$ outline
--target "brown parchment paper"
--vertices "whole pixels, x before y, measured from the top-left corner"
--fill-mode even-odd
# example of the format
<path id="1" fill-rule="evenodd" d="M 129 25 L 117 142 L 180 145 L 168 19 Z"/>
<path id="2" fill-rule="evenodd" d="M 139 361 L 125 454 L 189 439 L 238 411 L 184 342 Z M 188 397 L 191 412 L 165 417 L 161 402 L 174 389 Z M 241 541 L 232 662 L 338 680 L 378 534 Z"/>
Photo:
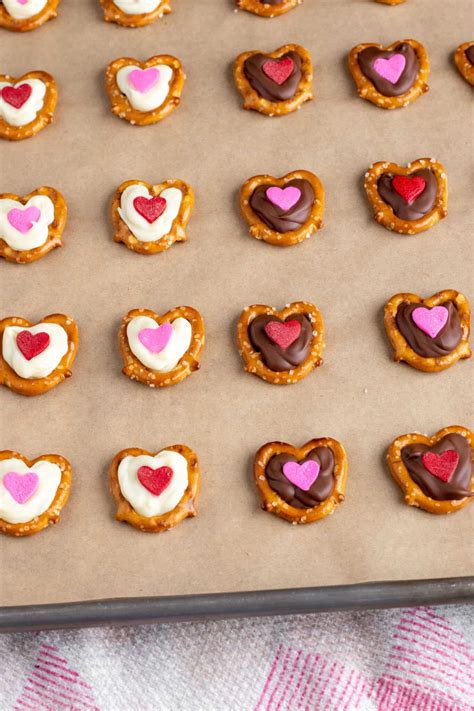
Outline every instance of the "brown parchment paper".
<path id="1" fill-rule="evenodd" d="M 0 539 L 0 603 L 6 605 L 59 602 L 111 597 L 201 593 L 466 575 L 473 573 L 471 539 L 473 506 L 450 517 L 436 517 L 405 506 L 384 462 L 387 447 L 398 434 L 418 430 L 429 434 L 448 424 L 471 425 L 472 362 L 461 362 L 446 372 L 429 375 L 393 362 L 382 324 L 382 305 L 397 291 L 427 294 L 453 287 L 473 297 L 470 265 L 473 228 L 472 91 L 455 70 L 451 55 L 472 26 L 472 0 L 411 0 L 399 7 L 382 6 L 369 0 L 309 0 L 283 17 L 269 21 L 234 9 L 232 0 L 175 0 L 173 14 L 147 28 L 133 30 L 105 24 L 96 0 L 62 0 L 59 19 L 25 36 L 0 31 L 0 71 L 18 75 L 35 68 L 52 72 L 60 87 L 55 123 L 33 139 L 14 144 L 0 143 L 0 191 L 24 194 L 45 183 L 63 191 L 70 208 L 64 248 L 29 266 L 0 263 L 1 313 L 35 320 L 56 311 L 73 315 L 80 327 L 81 343 L 71 379 L 44 396 L 26 399 L 3 388 L 0 394 L 1 448 L 18 449 L 31 458 L 52 451 L 68 457 L 75 468 L 72 495 L 58 526 L 29 539 Z M 260 444 L 276 439 L 298 444 L 327 434 L 340 440 L 348 450 L 349 468 L 346 502 L 328 520 L 298 529 L 261 511 L 251 479 L 253 456 Z M 162 535 L 143 534 L 116 521 L 105 475 L 111 458 L 122 448 L 135 446 L 155 450 L 183 441 L 198 452 L 203 472 L 199 516 Z M 295 386 L 275 387 L 245 373 L 233 340 L 240 309 L 255 302 L 281 306 L 299 298 L 315 302 L 326 320 L 327 338 L 324 366 Z M 161 312 L 182 303 L 198 308 L 206 319 L 207 335 L 201 370 L 177 386 L 155 392 L 122 376 L 117 344 L 119 320 L 130 308 L 143 306 Z M 237 196 L 241 183 L 254 174 L 267 172 L 279 176 L 298 168 L 313 170 L 327 190 L 326 227 L 306 243 L 283 251 L 250 238 L 238 211 Z M 363 191 L 363 175 L 370 162 L 386 159 L 404 163 L 427 155 L 443 161 L 450 180 L 449 218 L 419 237 L 393 235 L 374 222 Z M 154 183 L 170 177 L 187 180 L 196 191 L 196 208 L 188 227 L 189 241 L 155 256 L 140 256 L 113 242 L 107 212 L 112 193 L 122 181 L 135 178 Z M 316 99 L 292 115 L 274 120 L 243 110 L 231 78 L 231 65 L 237 53 L 252 49 L 272 50 L 287 42 L 298 42 L 313 52 Z M 389 42 L 413 36 L 427 46 L 432 66 L 431 91 L 406 109 L 387 113 L 359 99 L 345 65 L 347 52 L 360 41 Z M 154 127 L 133 127 L 111 115 L 102 78 L 108 62 L 123 55 L 144 59 L 158 53 L 174 54 L 183 61 L 187 75 L 182 104 L 173 115 Z"/>

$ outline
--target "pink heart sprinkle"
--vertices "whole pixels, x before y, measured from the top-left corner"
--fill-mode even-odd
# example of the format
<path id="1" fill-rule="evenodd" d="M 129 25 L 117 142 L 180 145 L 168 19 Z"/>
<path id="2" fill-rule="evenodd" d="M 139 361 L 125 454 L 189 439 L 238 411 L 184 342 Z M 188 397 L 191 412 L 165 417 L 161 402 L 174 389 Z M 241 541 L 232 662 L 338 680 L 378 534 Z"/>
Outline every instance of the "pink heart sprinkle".
<path id="1" fill-rule="evenodd" d="M 304 491 L 308 491 L 319 476 L 320 470 L 320 465 L 317 461 L 309 460 L 301 464 L 292 461 L 288 462 L 283 465 L 283 472 L 286 478 L 293 484 Z"/>
<path id="2" fill-rule="evenodd" d="M 16 472 L 9 472 L 4 475 L 3 480 L 3 485 L 17 503 L 22 504 L 26 503 L 31 498 L 38 488 L 39 482 L 39 476 L 34 472 L 31 471 L 24 474 L 20 474 Z"/>
<path id="3" fill-rule="evenodd" d="M 400 54 L 396 54 L 387 59 L 383 58 L 377 58 L 373 65 L 374 70 L 383 78 L 393 84 L 396 84 L 404 70 L 406 65 L 406 59 L 404 55 Z"/>
<path id="4" fill-rule="evenodd" d="M 298 188 L 291 186 L 282 189 L 281 187 L 273 186 L 266 190 L 266 196 L 269 201 L 285 211 L 289 210 L 297 203 L 301 196 L 301 192 Z"/>
<path id="5" fill-rule="evenodd" d="M 29 1 L 30 0 L 17 0 L 18 3 L 22 5 L 26 5 Z"/>
<path id="6" fill-rule="evenodd" d="M 154 67 L 151 67 L 144 70 L 140 69 L 135 69 L 128 74 L 128 80 L 134 89 L 142 93 L 146 93 L 158 82 L 160 74 L 158 69 Z"/>
<path id="7" fill-rule="evenodd" d="M 412 313 L 412 318 L 417 327 L 432 338 L 435 338 L 445 326 L 447 322 L 449 314 L 447 308 L 443 306 L 437 306 L 431 309 L 423 307 L 416 308 Z"/>
<path id="8" fill-rule="evenodd" d="M 14 228 L 22 234 L 26 234 L 41 217 L 41 212 L 38 207 L 32 206 L 25 209 L 12 208 L 7 214 L 7 220 Z"/>
<path id="9" fill-rule="evenodd" d="M 161 353 L 167 345 L 173 333 L 173 328 L 171 324 L 167 322 L 156 328 L 143 328 L 138 334 L 139 341 L 152 353 Z"/>

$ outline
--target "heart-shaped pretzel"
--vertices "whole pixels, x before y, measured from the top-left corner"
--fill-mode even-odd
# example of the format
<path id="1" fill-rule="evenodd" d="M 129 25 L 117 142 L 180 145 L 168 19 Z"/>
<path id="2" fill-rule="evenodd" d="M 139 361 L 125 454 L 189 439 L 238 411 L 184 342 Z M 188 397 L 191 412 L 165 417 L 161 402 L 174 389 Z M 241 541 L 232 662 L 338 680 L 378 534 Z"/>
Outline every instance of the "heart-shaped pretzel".
<path id="1" fill-rule="evenodd" d="M 25 249 L 15 249 L 6 241 L 0 225 L 0 256 L 11 262 L 24 264 L 32 262 L 41 258 L 56 247 L 62 246 L 62 234 L 65 227 L 67 216 L 67 204 L 62 194 L 54 188 L 43 186 L 22 197 L 12 193 L 6 193 L 0 194 L 0 212 L 1 210 L 2 200 L 13 200 L 25 205 L 33 198 L 37 196 L 43 196 L 49 199 L 53 205 L 54 211 L 54 218 L 47 228 L 47 236 L 43 244 L 33 248 Z"/>
<path id="2" fill-rule="evenodd" d="M 176 58 L 170 55 L 156 55 L 143 62 L 128 57 L 116 59 L 108 65 L 105 76 L 105 83 L 112 107 L 112 113 L 134 125 L 144 126 L 156 123 L 165 118 L 177 108 L 181 100 L 181 94 L 185 80 L 185 76 L 181 62 Z M 144 111 L 134 108 L 130 100 L 120 89 L 117 82 L 117 75 L 119 71 L 131 65 L 135 66 L 143 71 L 160 66 L 168 67 L 172 72 L 165 99 L 155 108 Z M 146 90 L 146 85 L 142 88 Z"/>
<path id="3" fill-rule="evenodd" d="M 299 448 L 280 442 L 271 442 L 264 445 L 257 452 L 254 464 L 254 478 L 261 500 L 263 509 L 284 519 L 295 525 L 309 523 L 319 520 L 332 513 L 335 507 L 344 500 L 344 493 L 347 474 L 347 458 L 343 446 L 336 440 L 327 437 L 311 440 Z M 315 506 L 308 508 L 298 508 L 287 503 L 270 485 L 267 475 L 267 466 L 273 457 L 284 454 L 294 456 L 299 463 L 303 460 L 315 449 L 320 447 L 329 448 L 334 458 L 334 464 L 332 473 L 334 485 L 329 496 Z"/>
<path id="4" fill-rule="evenodd" d="M 9 522 L 0 516 L 0 532 L 15 537 L 29 536 L 37 533 L 50 525 L 56 524 L 59 520 L 61 512 L 69 498 L 72 479 L 72 469 L 68 460 L 61 456 L 54 454 L 41 455 L 35 459 L 30 460 L 18 452 L 8 450 L 0 451 L 0 467 L 5 460 L 16 459 L 24 463 L 28 469 L 33 469 L 38 462 L 48 462 L 58 467 L 61 473 L 59 482 L 53 499 L 47 509 L 35 516 L 29 521 L 18 523 Z M 9 473 L 5 473 L 1 478 L 0 486 L 6 488 L 5 476 Z M 0 507 L 4 504 L 3 491 L 0 495 Z M 9 500 L 9 495 L 5 495 L 5 499 Z"/>
<path id="5" fill-rule="evenodd" d="M 156 7 L 152 11 L 137 13 L 129 13 L 120 8 L 114 0 L 99 0 L 104 12 L 104 20 L 107 22 L 113 22 L 122 26 L 132 28 L 145 26 L 154 23 L 157 19 L 161 19 L 165 15 L 171 13 L 171 0 L 156 0 Z"/>
<path id="6" fill-rule="evenodd" d="M 3 342 L 5 329 L 9 327 L 22 327 L 27 329 L 33 326 L 32 322 L 20 317 L 8 317 L 0 321 L 0 385 L 3 385 L 20 394 L 28 396 L 34 396 L 42 394 L 55 387 L 65 379 L 71 377 L 72 373 L 70 369 L 76 356 L 79 342 L 79 333 L 76 323 L 71 317 L 61 314 L 52 314 L 41 319 L 38 323 L 45 324 L 54 324 L 62 328 L 67 337 L 67 349 L 56 368 L 48 376 L 36 378 L 25 378 L 18 375 L 6 361 L 4 355 L 4 346 Z"/>
<path id="7" fill-rule="evenodd" d="M 322 228 L 322 220 L 324 209 L 324 187 L 316 175 L 308 171 L 298 170 L 289 173 L 281 178 L 275 178 L 269 175 L 258 175 L 247 180 L 242 186 L 240 192 L 240 207 L 243 216 L 250 226 L 249 231 L 251 236 L 277 246 L 290 246 L 298 243 L 310 237 L 312 233 Z M 250 200 L 259 186 L 277 186 L 282 189 L 293 180 L 304 181 L 310 185 L 314 195 L 313 201 L 308 206 L 308 215 L 299 228 L 283 232 L 273 229 L 260 218 L 252 208 Z"/>
<path id="8" fill-rule="evenodd" d="M 301 4 L 302 4 L 303 0 L 270 0 L 266 3 L 265 0 L 236 0 L 236 4 L 238 8 L 262 17 L 273 18 L 284 14 Z"/>
<path id="9" fill-rule="evenodd" d="M 418 433 L 412 433 L 400 436 L 390 445 L 387 455 L 387 461 L 391 474 L 402 490 L 406 505 L 418 507 L 433 514 L 446 514 L 455 512 L 461 509 L 471 502 L 474 497 L 474 477 L 472 473 L 472 468 L 474 456 L 473 449 L 473 435 L 471 431 L 461 426 L 449 426 L 439 431 L 431 437 Z M 467 441 L 467 445 L 470 449 L 470 454 L 465 457 L 461 464 L 468 473 L 466 495 L 458 494 L 458 498 L 435 498 L 426 494 L 410 473 L 406 465 L 410 460 L 407 455 L 403 461 L 405 448 L 418 445 L 429 448 L 439 443 L 444 437 L 448 437 L 450 442 L 454 442 L 454 438 L 460 437 Z M 427 474 L 437 486 L 444 487 L 445 477 L 441 480 L 442 474 L 436 474 L 434 469 L 430 472 L 431 464 L 424 459 L 422 454 L 421 459 L 422 465 Z M 459 455 L 455 459 L 454 466 L 459 462 Z M 462 444 L 464 440 L 459 440 Z"/>
<path id="10" fill-rule="evenodd" d="M 457 68 L 462 77 L 472 86 L 474 86 L 474 41 L 470 41 L 462 44 L 457 48 L 454 54 L 454 61 Z"/>
<path id="11" fill-rule="evenodd" d="M 246 371 L 256 375 L 269 383 L 282 385 L 295 383 L 307 376 L 312 370 L 322 365 L 322 351 L 324 347 L 324 326 L 321 313 L 316 306 L 308 302 L 301 301 L 288 304 L 283 310 L 279 311 L 268 305 L 252 305 L 244 309 L 237 325 L 237 344 L 239 352 L 244 362 Z M 287 370 L 277 371 L 270 368 L 265 364 L 261 353 L 254 348 L 249 333 L 249 327 L 256 318 L 265 315 L 274 316 L 284 321 L 298 315 L 306 317 L 310 323 L 312 330 L 312 336 L 308 350 L 308 354 L 300 364 Z"/>
<path id="12" fill-rule="evenodd" d="M 167 312 L 161 316 L 148 309 L 132 309 L 122 320 L 119 332 L 119 347 L 124 362 L 123 373 L 132 380 L 136 380 L 153 388 L 170 386 L 179 382 L 198 369 L 201 353 L 204 346 L 205 338 L 204 322 L 199 312 L 191 307 L 179 306 Z M 144 364 L 133 352 L 129 342 L 128 331 L 129 324 L 134 318 L 146 317 L 156 322 L 157 330 L 165 324 L 171 324 L 178 318 L 186 319 L 191 327 L 191 335 L 189 347 L 179 359 L 175 367 L 164 372 L 153 369 Z M 168 338 L 160 346 L 160 352 L 165 348 Z"/>
<path id="13" fill-rule="evenodd" d="M 111 218 L 114 229 L 114 240 L 119 243 L 123 242 L 129 249 L 142 254 L 153 254 L 164 251 L 176 242 L 182 242 L 187 240 L 185 229 L 194 205 L 194 194 L 191 186 L 183 181 L 170 179 L 156 185 L 152 185 L 144 181 L 132 180 L 122 183 L 117 190 L 111 204 Z M 135 186 L 144 186 L 151 196 L 158 197 L 163 191 L 172 188 L 181 191 L 182 196 L 178 211 L 171 224 L 171 228 L 158 239 L 151 241 L 143 241 L 134 234 L 125 220 L 120 215 L 122 196 L 127 189 Z"/>
<path id="14" fill-rule="evenodd" d="M 287 44 L 272 52 L 264 55 L 269 63 L 281 61 L 283 56 L 292 53 L 298 56 L 301 66 L 300 71 L 301 75 L 294 93 L 290 98 L 279 101 L 270 100 L 261 96 L 251 84 L 246 74 L 245 67 L 247 60 L 262 54 L 259 50 L 244 52 L 235 59 L 233 71 L 236 87 L 244 99 L 243 108 L 247 110 L 255 110 L 269 116 L 277 116 L 287 114 L 294 111 L 313 98 L 312 82 L 313 78 L 311 55 L 304 47 L 294 44 Z"/>
<path id="15" fill-rule="evenodd" d="M 178 444 L 166 447 L 154 454 L 146 450 L 138 448 L 124 449 L 115 456 L 109 468 L 109 483 L 112 495 L 117 504 L 116 520 L 126 522 L 138 529 L 145 532 L 162 532 L 168 530 L 188 517 L 195 517 L 197 513 L 194 505 L 199 492 L 200 484 L 200 469 L 197 454 L 186 445 Z M 146 517 L 137 512 L 123 494 L 119 479 L 119 468 L 122 461 L 127 457 L 137 457 L 142 455 L 154 457 L 165 451 L 175 452 L 186 459 L 188 481 L 184 492 L 178 504 L 171 510 L 161 515 Z"/>
<path id="16" fill-rule="evenodd" d="M 25 32 L 33 30 L 39 27 L 51 19 L 54 19 L 57 15 L 57 10 L 60 0 L 46 0 L 43 8 L 38 12 L 31 14 L 28 10 L 27 4 L 23 3 L 22 5 L 17 3 L 14 13 L 8 11 L 5 2 L 0 2 L 0 26 L 8 30 L 16 32 Z M 10 4 L 15 7 L 14 3 L 10 0 Z"/>
<path id="17" fill-rule="evenodd" d="M 470 358 L 472 353 L 469 345 L 470 323 L 470 307 L 467 298 L 462 294 L 454 290 L 443 290 L 424 300 L 416 294 L 406 293 L 395 294 L 387 303 L 384 310 L 384 323 L 387 334 L 394 350 L 394 360 L 398 362 L 403 361 L 415 368 L 427 372 L 435 372 L 443 370 L 455 364 L 458 360 Z M 425 357 L 411 347 L 407 340 L 401 332 L 397 322 L 397 315 L 401 306 L 407 304 L 419 304 L 420 308 L 431 309 L 444 305 L 453 304 L 456 321 L 459 321 L 459 342 L 451 351 L 444 355 Z M 429 340 L 422 331 L 413 326 L 415 340 L 418 332 L 423 340 Z M 411 327 L 408 319 L 406 328 Z M 438 335 L 436 332 L 432 338 Z M 422 343 L 418 346 L 422 349 Z M 440 344 L 441 349 L 444 344 Z"/>
<path id="18" fill-rule="evenodd" d="M 13 91 L 19 91 L 14 87 L 21 87 L 23 82 L 34 80 L 41 82 L 44 86 L 44 95 L 40 109 L 34 112 L 35 116 L 32 120 L 22 125 L 17 126 L 10 123 L 2 116 L 2 112 L 0 107 L 0 138 L 13 141 L 22 140 L 33 136 L 43 129 L 53 121 L 53 117 L 57 102 L 58 94 L 57 86 L 53 77 L 45 71 L 31 71 L 18 78 L 8 75 L 0 75 L 0 86 L 4 83 L 12 85 Z M 19 106 L 12 103 L 12 99 L 9 97 L 8 105 L 21 109 L 27 103 L 28 99 L 22 98 Z M 0 95 L 0 101 L 4 101 L 2 95 L 5 89 L 10 87 L 4 86 Z M 27 83 L 22 86 L 29 86 Z"/>
<path id="19" fill-rule="evenodd" d="M 448 188 L 446 172 L 442 164 L 433 158 L 420 158 L 403 167 L 395 163 L 381 161 L 371 165 L 365 175 L 364 186 L 368 200 L 373 209 L 375 220 L 387 229 L 403 234 L 413 235 L 428 229 L 447 216 Z M 432 207 L 427 212 L 416 219 L 409 220 L 398 217 L 391 206 L 381 197 L 379 190 L 379 181 L 385 173 L 394 176 L 411 176 L 418 171 L 429 170 L 437 184 L 436 194 L 433 199 Z"/>
<path id="20" fill-rule="evenodd" d="M 415 40 L 409 39 L 405 40 L 399 40 L 386 47 L 377 43 L 359 44 L 350 51 L 348 59 L 349 69 L 355 82 L 359 96 L 383 109 L 394 109 L 406 106 L 418 97 L 429 90 L 427 82 L 430 70 L 428 55 L 423 45 Z M 366 50 L 373 49 L 383 52 L 391 52 L 401 45 L 409 45 L 415 54 L 418 62 L 418 70 L 413 82 L 406 92 L 399 95 L 388 96 L 378 91 L 373 82 L 363 73 L 359 61 L 359 55 Z"/>

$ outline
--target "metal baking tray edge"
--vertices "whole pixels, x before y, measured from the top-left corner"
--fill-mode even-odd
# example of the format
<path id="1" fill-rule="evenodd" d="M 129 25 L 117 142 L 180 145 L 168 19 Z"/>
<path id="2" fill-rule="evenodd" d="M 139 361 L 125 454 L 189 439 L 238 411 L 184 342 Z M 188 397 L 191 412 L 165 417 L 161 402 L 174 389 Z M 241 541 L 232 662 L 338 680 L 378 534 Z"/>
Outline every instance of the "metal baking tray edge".
<path id="1" fill-rule="evenodd" d="M 0 632 L 15 632 L 37 630 L 89 627 L 107 625 L 130 625 L 163 622 L 218 619 L 275 615 L 303 614 L 346 610 L 463 603 L 474 602 L 474 576 L 441 579 L 382 582 L 307 588 L 174 596 L 110 599 L 72 603 L 46 604 L 27 606 L 0 607 Z"/>

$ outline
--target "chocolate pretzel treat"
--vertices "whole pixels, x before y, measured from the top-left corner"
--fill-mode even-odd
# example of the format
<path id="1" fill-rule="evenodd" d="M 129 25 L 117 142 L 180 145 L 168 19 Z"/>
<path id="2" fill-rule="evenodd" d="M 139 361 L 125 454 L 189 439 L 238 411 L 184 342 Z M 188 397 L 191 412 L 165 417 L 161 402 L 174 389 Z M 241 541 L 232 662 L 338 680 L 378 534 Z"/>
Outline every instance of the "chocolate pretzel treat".
<path id="1" fill-rule="evenodd" d="M 384 109 L 394 109 L 406 106 L 429 89 L 427 82 L 429 75 L 429 62 L 427 53 L 423 45 L 414 40 L 396 41 L 387 47 L 375 43 L 361 44 L 353 48 L 349 55 L 349 68 L 355 82 L 360 97 Z"/>
<path id="2" fill-rule="evenodd" d="M 451 426 L 443 429 L 430 438 L 418 433 L 407 434 L 399 437 L 393 442 L 388 451 L 387 460 L 392 475 L 403 491 L 405 500 L 408 505 L 416 506 L 435 514 L 446 514 L 455 512 L 464 507 L 471 501 L 474 495 L 473 460 L 473 433 L 466 428 L 458 426 Z"/>
<path id="3" fill-rule="evenodd" d="M 245 363 L 245 370 L 273 384 L 290 384 L 299 381 L 323 363 L 321 355 L 324 345 L 324 328 L 322 316 L 316 306 L 307 302 L 296 302 L 286 306 L 281 312 L 267 305 L 253 305 L 244 309 L 237 325 L 237 343 L 239 352 Z"/>
<path id="4" fill-rule="evenodd" d="M 303 0 L 236 0 L 236 4 L 238 8 L 245 10 L 259 16 L 270 18 L 276 17 L 284 14 L 303 2 Z"/>
<path id="5" fill-rule="evenodd" d="M 0 75 L 0 138 L 13 141 L 21 140 L 31 137 L 43 129 L 52 122 L 58 95 L 56 83 L 51 75 L 42 71 L 31 71 L 19 78 L 8 75 Z"/>
<path id="6" fill-rule="evenodd" d="M 470 307 L 467 298 L 462 294 L 454 290 L 444 290 L 426 299 L 414 294 L 407 293 L 395 294 L 385 306 L 384 321 L 386 332 L 394 350 L 394 358 L 396 362 L 404 361 L 415 368 L 427 372 L 435 372 L 451 367 L 459 360 L 472 357 L 469 343 L 470 325 Z"/>
<path id="7" fill-rule="evenodd" d="M 312 65 L 310 53 L 303 47 L 293 44 L 287 44 L 272 53 L 266 54 L 256 51 L 244 52 L 237 57 L 234 64 L 234 78 L 237 88 L 244 100 L 243 109 L 254 110 L 269 116 L 283 115 L 296 110 L 305 102 L 313 98 L 312 83 Z"/>
<path id="8" fill-rule="evenodd" d="M 67 206 L 64 198 L 58 190 L 44 186 L 23 197 L 10 193 L 0 194 L 0 256 L 10 262 L 26 264 L 40 259 L 53 249 L 62 245 L 61 237 L 66 223 L 67 213 Z"/>
<path id="9" fill-rule="evenodd" d="M 295 525 L 314 522 L 332 513 L 335 507 L 344 500 L 344 492 L 347 473 L 347 458 L 343 447 L 338 441 L 330 438 L 313 439 L 300 448 L 281 442 L 272 442 L 264 445 L 257 451 L 254 467 L 254 478 L 262 503 L 263 509 L 288 521 Z"/>
<path id="10" fill-rule="evenodd" d="M 27 32 L 35 29 L 57 16 L 57 10 L 60 0 L 0 0 L 0 26 L 8 30 L 16 32 Z"/>
<path id="11" fill-rule="evenodd" d="M 121 184 L 115 193 L 111 206 L 111 218 L 114 229 L 114 241 L 125 244 L 129 249 L 142 254 L 153 254 L 164 251 L 176 242 L 185 242 L 187 238 L 185 229 L 194 205 L 194 195 L 191 186 L 180 180 L 167 180 L 156 185 L 137 180 L 130 180 Z"/>
<path id="12" fill-rule="evenodd" d="M 42 455 L 31 461 L 18 452 L 5 450 L 0 452 L 0 533 L 16 537 L 30 536 L 58 522 L 62 511 L 69 498 L 72 478 L 71 464 L 62 456 L 51 454 Z"/>
<path id="13" fill-rule="evenodd" d="M 165 448 L 154 454 L 139 448 L 125 449 L 118 453 L 112 462 L 109 471 L 109 482 L 112 495 L 117 504 L 116 520 L 125 522 L 142 531 L 156 533 L 168 530 L 186 518 L 196 516 L 195 502 L 199 492 L 200 480 L 200 469 L 197 454 L 187 446 L 179 444 Z"/>
<path id="14" fill-rule="evenodd" d="M 133 309 L 122 320 L 119 333 L 119 347 L 124 363 L 123 373 L 132 380 L 136 380 L 153 388 L 174 385 L 199 369 L 199 362 L 205 339 L 203 319 L 197 310 L 186 306 L 179 306 L 160 316 L 153 311 L 146 309 Z"/>
<path id="15" fill-rule="evenodd" d="M 462 44 L 458 47 L 454 55 L 455 64 L 462 77 L 472 86 L 474 86 L 474 41 L 470 41 Z"/>
<path id="16" fill-rule="evenodd" d="M 121 58 L 114 61 L 107 68 L 105 78 L 106 87 L 112 106 L 112 113 L 134 125 L 144 126 L 156 123 L 164 119 L 177 108 L 181 100 L 181 94 L 185 80 L 185 75 L 180 61 L 171 55 L 157 55 L 144 62 L 131 58 Z"/>
<path id="17" fill-rule="evenodd" d="M 240 191 L 240 205 L 242 214 L 250 226 L 249 232 L 251 236 L 277 246 L 291 246 L 309 238 L 311 234 L 321 228 L 324 209 L 324 188 L 318 177 L 309 171 L 299 170 L 290 173 L 281 178 L 265 175 L 254 176 L 245 182 Z"/>
<path id="18" fill-rule="evenodd" d="M 171 12 L 171 4 L 170 0 L 100 0 L 104 13 L 104 20 L 107 22 L 113 22 L 125 27 L 135 28 L 145 26 L 151 24 L 165 15 Z"/>
<path id="19" fill-rule="evenodd" d="M 405 168 L 397 164 L 382 161 L 371 165 L 365 176 L 364 186 L 369 202 L 373 208 L 375 219 L 387 229 L 403 234 L 413 235 L 428 229 L 447 216 L 448 189 L 446 172 L 442 164 L 432 158 L 421 158 L 411 163 Z"/>
<path id="20" fill-rule="evenodd" d="M 22 395 L 33 396 L 42 394 L 55 387 L 72 374 L 70 369 L 76 356 L 79 340 L 78 328 L 72 318 L 62 314 L 55 314 L 44 317 L 39 323 L 34 324 L 20 317 L 8 317 L 0 321 L 0 384 Z"/>

